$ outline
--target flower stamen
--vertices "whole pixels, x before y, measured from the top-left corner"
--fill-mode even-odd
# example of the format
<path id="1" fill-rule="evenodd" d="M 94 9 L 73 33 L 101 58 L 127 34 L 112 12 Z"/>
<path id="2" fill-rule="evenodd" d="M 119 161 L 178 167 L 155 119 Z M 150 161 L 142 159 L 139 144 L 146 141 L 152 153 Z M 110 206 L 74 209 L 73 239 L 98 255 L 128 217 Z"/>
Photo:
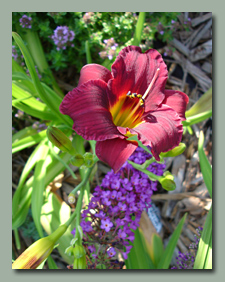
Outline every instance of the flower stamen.
<path id="1" fill-rule="evenodd" d="M 159 67 L 156 71 L 156 72 L 153 78 L 146 91 L 142 97 L 142 99 L 145 99 L 148 94 L 149 93 L 157 78 L 160 70 L 160 69 Z"/>
<path id="2" fill-rule="evenodd" d="M 129 113 L 128 111 L 126 116 L 122 115 L 119 114 L 122 108 L 122 106 L 125 101 L 126 104 L 125 99 L 120 105 L 120 107 L 118 107 L 116 113 L 114 112 L 113 116 L 115 117 L 114 122 L 115 124 L 120 126 L 123 127 L 129 127 L 133 128 L 133 126 L 137 126 L 141 122 L 141 116 L 140 116 L 137 118 L 135 118 L 135 120 L 139 120 L 139 122 L 134 122 L 133 117 L 134 119 L 135 115 L 140 115 L 140 112 L 138 114 L 137 109 L 138 111 L 139 107 L 143 108 L 145 103 L 145 99 L 154 85 L 155 82 L 158 77 L 160 69 L 161 68 L 158 68 L 155 73 L 152 80 L 147 89 L 143 95 L 141 94 L 133 93 L 130 91 L 127 92 L 126 97 L 128 97 L 132 99 L 139 99 L 135 106 L 133 107 L 134 103 L 132 106 L 133 108 Z M 125 116 L 125 120 L 124 118 Z"/>
<path id="3" fill-rule="evenodd" d="M 129 92 L 125 95 L 131 98 L 139 98 L 141 108 L 142 107 L 144 106 L 144 99 L 143 99 L 141 94 L 133 93 L 130 92 L 132 91 L 127 91 Z"/>

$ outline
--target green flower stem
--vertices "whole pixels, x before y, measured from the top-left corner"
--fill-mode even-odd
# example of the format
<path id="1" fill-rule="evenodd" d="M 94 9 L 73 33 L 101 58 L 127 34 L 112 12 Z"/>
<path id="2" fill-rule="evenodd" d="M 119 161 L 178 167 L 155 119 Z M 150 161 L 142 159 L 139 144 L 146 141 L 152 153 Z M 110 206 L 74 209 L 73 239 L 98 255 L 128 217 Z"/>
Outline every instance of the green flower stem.
<path id="1" fill-rule="evenodd" d="M 50 69 L 46 60 L 44 52 L 42 46 L 41 42 L 37 33 L 37 32 L 29 30 L 27 30 L 25 35 L 23 36 L 25 40 L 28 44 L 28 48 L 34 60 L 34 61 L 41 73 L 45 73 L 50 76 L 53 88 L 58 95 L 62 98 L 64 97 L 62 90 L 59 87 Z"/>
<path id="2" fill-rule="evenodd" d="M 144 161 L 146 162 L 141 165 L 142 169 L 146 169 L 149 165 L 156 161 L 154 157 L 151 158 L 151 159 Z"/>
<path id="3" fill-rule="evenodd" d="M 138 17 L 138 21 L 136 27 L 133 42 L 132 40 L 132 45 L 139 46 L 141 41 L 142 31 L 144 26 L 145 18 L 145 12 L 140 12 Z"/>
<path id="4" fill-rule="evenodd" d="M 83 188 L 87 182 L 92 171 L 94 167 L 94 166 L 98 160 L 98 159 L 95 155 L 94 159 L 94 163 L 92 167 L 88 168 L 86 173 L 82 181 L 81 181 L 79 185 L 78 185 L 71 191 L 70 195 L 73 194 L 74 196 L 79 189 L 81 190 L 82 186 Z"/>
<path id="5" fill-rule="evenodd" d="M 14 232 L 15 239 L 17 251 L 18 250 L 22 249 L 21 248 L 20 240 L 18 230 L 17 228 L 13 230 Z"/>
<path id="6" fill-rule="evenodd" d="M 75 218 L 76 218 L 77 214 L 76 210 L 75 210 L 67 221 L 64 223 L 67 227 L 67 229 Z"/>
<path id="7" fill-rule="evenodd" d="M 78 227 L 80 224 L 80 216 L 82 205 L 85 187 L 84 185 L 80 190 L 80 195 L 79 193 L 78 201 L 76 206 L 76 210 L 75 211 L 77 215 L 76 226 L 76 234 L 78 231 Z"/>
<path id="8" fill-rule="evenodd" d="M 144 168 L 143 169 L 143 165 L 139 165 L 131 161 L 128 161 L 129 165 L 130 164 L 136 169 L 146 174 L 147 175 L 152 179 L 157 180 L 155 181 L 160 181 L 160 179 L 164 178 L 161 176 L 156 175 L 153 173 Z"/>
<path id="9" fill-rule="evenodd" d="M 91 54 L 90 51 L 89 44 L 88 40 L 86 41 L 85 42 L 85 46 L 86 58 L 87 64 L 91 64 L 92 62 Z"/>

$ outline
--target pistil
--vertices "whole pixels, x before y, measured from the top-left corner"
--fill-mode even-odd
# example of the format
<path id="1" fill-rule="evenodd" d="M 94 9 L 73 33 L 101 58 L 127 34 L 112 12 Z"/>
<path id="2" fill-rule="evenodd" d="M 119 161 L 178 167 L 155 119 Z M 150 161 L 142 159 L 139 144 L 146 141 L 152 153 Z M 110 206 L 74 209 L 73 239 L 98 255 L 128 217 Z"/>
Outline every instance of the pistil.
<path id="1" fill-rule="evenodd" d="M 155 82 L 158 76 L 160 70 L 159 67 L 156 71 L 156 72 L 153 78 L 146 91 L 142 97 L 142 99 L 145 99 L 146 98 L 148 94 Z"/>

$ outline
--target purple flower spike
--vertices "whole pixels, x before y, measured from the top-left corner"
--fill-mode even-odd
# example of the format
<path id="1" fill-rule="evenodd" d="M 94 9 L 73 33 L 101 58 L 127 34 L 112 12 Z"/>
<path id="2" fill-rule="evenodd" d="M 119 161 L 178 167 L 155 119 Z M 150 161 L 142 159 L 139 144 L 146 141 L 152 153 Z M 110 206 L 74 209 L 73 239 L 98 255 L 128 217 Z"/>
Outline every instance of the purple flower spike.
<path id="1" fill-rule="evenodd" d="M 19 23 L 20 21 L 20 25 L 24 28 L 26 28 L 31 29 L 32 27 L 32 23 L 31 25 L 32 21 L 32 18 L 27 16 L 28 15 L 23 15 L 21 19 L 20 17 Z"/>
<path id="2" fill-rule="evenodd" d="M 54 34 L 50 37 L 53 39 L 54 43 L 55 44 L 57 48 L 55 48 L 59 51 L 60 49 L 65 50 L 67 46 L 74 46 L 71 42 L 73 41 L 75 37 L 75 33 L 66 26 L 59 26 L 54 30 Z"/>
<path id="3" fill-rule="evenodd" d="M 118 253 L 122 254 L 123 258 L 127 259 L 129 253 L 132 247 L 131 243 L 134 241 L 134 231 L 138 227 L 142 212 L 144 208 L 150 205 L 152 192 L 157 190 L 157 182 L 153 182 L 141 172 L 135 169 L 127 161 L 116 174 L 112 170 L 107 173 L 103 179 L 101 184 L 94 189 L 92 198 L 87 208 L 81 213 L 81 226 L 83 230 L 83 242 L 88 258 L 88 268 L 94 268 L 99 264 L 104 264 L 107 269 L 115 269 L 123 267 L 121 263 L 113 258 Z M 143 164 L 147 160 L 153 157 L 142 149 L 138 147 L 128 159 L 139 164 Z M 165 168 L 165 164 L 153 163 L 146 169 L 158 175 L 162 175 Z M 95 244 L 95 249 L 90 247 L 90 244 Z M 126 251 L 123 250 L 125 246 Z"/>

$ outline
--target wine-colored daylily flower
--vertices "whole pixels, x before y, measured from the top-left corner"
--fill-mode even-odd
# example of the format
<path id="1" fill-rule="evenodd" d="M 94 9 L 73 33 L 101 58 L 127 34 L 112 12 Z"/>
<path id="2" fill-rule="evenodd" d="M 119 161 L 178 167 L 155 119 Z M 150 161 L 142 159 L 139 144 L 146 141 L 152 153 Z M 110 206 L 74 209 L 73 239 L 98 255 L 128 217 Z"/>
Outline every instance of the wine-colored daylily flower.
<path id="1" fill-rule="evenodd" d="M 145 145 L 150 147 L 152 153 L 156 160 L 160 160 L 159 155 L 162 152 L 166 152 L 179 145 L 182 137 L 183 128 L 181 123 L 185 118 L 185 112 L 188 101 L 187 95 L 179 91 L 171 90 L 165 90 L 165 86 L 168 75 L 167 67 L 158 51 L 151 49 L 143 53 L 139 47 L 133 46 L 128 46 L 120 52 L 112 66 L 111 71 L 100 65 L 96 64 L 89 64 L 84 66 L 81 70 L 78 86 L 67 94 L 64 98 L 60 106 L 60 112 L 70 116 L 74 122 L 73 129 L 86 140 L 96 140 L 96 154 L 100 160 L 109 164 L 116 173 L 138 146 L 138 142 L 129 140 L 129 137 L 136 135 L 138 139 Z"/>

